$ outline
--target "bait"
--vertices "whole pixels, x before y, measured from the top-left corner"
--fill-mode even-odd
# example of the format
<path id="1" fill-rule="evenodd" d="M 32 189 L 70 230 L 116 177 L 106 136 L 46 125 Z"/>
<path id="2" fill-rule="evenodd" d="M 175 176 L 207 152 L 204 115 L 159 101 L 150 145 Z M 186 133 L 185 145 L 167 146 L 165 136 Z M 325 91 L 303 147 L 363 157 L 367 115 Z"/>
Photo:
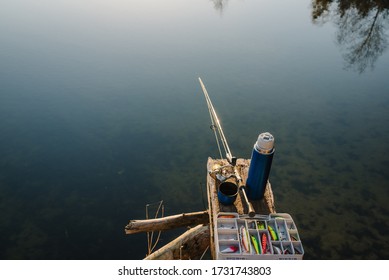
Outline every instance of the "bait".
<path id="1" fill-rule="evenodd" d="M 282 254 L 282 252 L 280 248 L 276 246 L 273 245 L 273 251 L 275 251 L 275 254 Z"/>
<path id="2" fill-rule="evenodd" d="M 263 254 L 266 254 L 267 252 L 267 235 L 264 233 L 263 232 L 261 239 L 262 246 L 262 250 Z"/>
<path id="3" fill-rule="evenodd" d="M 278 239 L 277 233 L 275 231 L 270 225 L 268 225 L 268 229 L 270 233 L 272 240 L 277 241 Z"/>
<path id="4" fill-rule="evenodd" d="M 264 222 L 258 222 L 257 225 L 258 230 L 265 230 L 265 226 Z"/>
<path id="5" fill-rule="evenodd" d="M 230 246 L 220 251 L 222 253 L 233 253 L 237 252 L 239 248 L 236 246 Z"/>
<path id="6" fill-rule="evenodd" d="M 293 242 L 294 241 L 298 241 L 297 234 L 296 236 L 291 234 L 290 236 Z"/>
<path id="7" fill-rule="evenodd" d="M 222 215 L 218 216 L 218 218 L 235 218 L 235 216 L 233 215 Z"/>
<path id="8" fill-rule="evenodd" d="M 240 229 L 241 239 L 242 246 L 244 250 L 244 251 L 250 253 L 250 249 L 248 235 L 246 228 L 243 226 L 242 225 Z"/>
<path id="9" fill-rule="evenodd" d="M 260 249 L 257 238 L 253 235 L 251 235 L 251 241 L 254 247 L 256 254 L 260 254 Z"/>
<path id="10" fill-rule="evenodd" d="M 302 254 L 302 253 L 298 248 L 294 247 L 295 252 L 298 254 Z"/>
<path id="11" fill-rule="evenodd" d="M 286 248 L 283 253 L 284 254 L 292 254 L 291 250 L 289 249 L 291 248 Z"/>

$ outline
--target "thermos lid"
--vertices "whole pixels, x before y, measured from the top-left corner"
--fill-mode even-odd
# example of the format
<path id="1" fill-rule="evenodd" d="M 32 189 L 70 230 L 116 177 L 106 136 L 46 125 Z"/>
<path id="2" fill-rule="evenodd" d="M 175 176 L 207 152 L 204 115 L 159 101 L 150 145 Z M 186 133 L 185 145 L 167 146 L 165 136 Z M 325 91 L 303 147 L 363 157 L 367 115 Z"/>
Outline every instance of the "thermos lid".
<path id="1" fill-rule="evenodd" d="M 274 145 L 274 139 L 273 135 L 268 132 L 263 132 L 265 133 L 261 133 L 258 137 L 255 148 L 259 151 L 262 151 L 269 152 L 273 149 Z"/>

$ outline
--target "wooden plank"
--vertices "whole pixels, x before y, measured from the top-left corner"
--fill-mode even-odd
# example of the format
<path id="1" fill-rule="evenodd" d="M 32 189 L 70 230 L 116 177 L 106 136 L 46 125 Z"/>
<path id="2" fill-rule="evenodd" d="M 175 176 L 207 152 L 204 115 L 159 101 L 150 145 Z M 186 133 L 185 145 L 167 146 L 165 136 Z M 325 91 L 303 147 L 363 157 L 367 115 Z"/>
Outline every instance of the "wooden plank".
<path id="1" fill-rule="evenodd" d="M 207 190 L 208 204 L 209 210 L 208 208 L 209 218 L 209 223 L 210 227 L 209 228 L 210 234 L 210 238 L 209 242 L 210 246 L 210 250 L 212 258 L 215 259 L 215 254 L 214 233 L 213 225 L 214 213 L 218 213 L 218 209 L 213 209 L 218 205 L 214 203 L 213 199 L 213 195 L 214 181 L 210 175 L 208 171 L 207 173 Z M 207 170 L 210 170 L 208 165 L 210 161 L 208 158 Z"/>
<path id="2" fill-rule="evenodd" d="M 199 259 L 207 249 L 209 245 L 209 225 L 198 225 L 195 227 L 190 229 L 172 241 L 153 253 L 146 257 L 145 260 L 168 260 L 179 259 L 183 260 L 194 259 Z"/>
<path id="3" fill-rule="evenodd" d="M 198 211 L 200 212 L 184 213 L 180 214 L 161 218 L 141 220 L 131 220 L 125 228 L 125 234 L 131 234 L 143 232 L 161 231 L 194 225 L 203 224 L 207 224 L 209 221 L 209 216 L 208 211 Z"/>
<path id="4" fill-rule="evenodd" d="M 219 203 L 217 195 L 217 189 L 221 182 L 215 178 L 217 177 L 212 175 L 211 176 L 208 171 L 207 181 L 207 185 L 209 186 L 209 195 L 210 203 L 212 206 L 212 214 L 216 214 L 220 212 L 236 212 L 240 215 L 243 215 L 247 213 L 247 208 L 243 200 L 243 196 L 240 191 L 233 205 L 224 205 Z M 267 215 L 276 212 L 274 202 L 273 192 L 272 191 L 270 182 L 268 182 L 265 191 L 264 198 L 260 200 L 250 200 L 257 214 Z M 245 185 L 247 179 L 250 160 L 246 159 L 237 159 L 237 166 L 243 180 Z M 213 169 L 215 165 L 224 166 L 229 163 L 224 159 L 220 160 L 216 159 L 208 158 L 207 166 L 207 170 L 209 171 Z"/>

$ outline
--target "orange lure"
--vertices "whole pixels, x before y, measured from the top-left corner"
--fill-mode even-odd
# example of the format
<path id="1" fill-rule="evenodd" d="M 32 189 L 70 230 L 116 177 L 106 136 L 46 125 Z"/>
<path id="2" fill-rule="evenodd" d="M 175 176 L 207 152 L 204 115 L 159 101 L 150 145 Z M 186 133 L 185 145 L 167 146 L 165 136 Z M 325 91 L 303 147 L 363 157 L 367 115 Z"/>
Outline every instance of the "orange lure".
<path id="1" fill-rule="evenodd" d="M 261 239 L 262 246 L 262 250 L 263 254 L 266 254 L 267 250 L 267 235 L 264 233 L 263 232 Z"/>

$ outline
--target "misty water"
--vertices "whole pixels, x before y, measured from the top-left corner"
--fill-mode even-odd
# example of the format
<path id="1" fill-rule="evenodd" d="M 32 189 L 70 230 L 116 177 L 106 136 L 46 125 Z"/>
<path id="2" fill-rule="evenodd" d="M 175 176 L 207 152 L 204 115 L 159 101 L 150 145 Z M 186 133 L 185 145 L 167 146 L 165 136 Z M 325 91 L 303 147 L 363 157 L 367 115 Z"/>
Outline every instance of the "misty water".
<path id="1" fill-rule="evenodd" d="M 205 194 L 207 157 L 219 157 L 206 105 L 197 77 L 202 78 L 220 118 L 232 152 L 237 157 L 250 158 L 252 147 L 259 133 L 269 131 L 274 135 L 276 148 L 270 175 L 277 211 L 291 214 L 297 224 L 305 251 L 304 259 L 389 259 L 389 174 L 389 54 L 388 49 L 389 7 L 378 1 L 349 1 L 349 6 L 339 6 L 338 1 L 198 0 L 115 0 L 53 1 L 1 0 L 0 25 L 0 259 L 142 259 L 147 251 L 146 234 L 124 235 L 124 227 L 130 219 L 145 219 L 145 206 L 163 200 L 165 215 L 204 210 L 207 206 Z M 162 234 L 159 247 L 179 234 L 180 230 Z"/>

